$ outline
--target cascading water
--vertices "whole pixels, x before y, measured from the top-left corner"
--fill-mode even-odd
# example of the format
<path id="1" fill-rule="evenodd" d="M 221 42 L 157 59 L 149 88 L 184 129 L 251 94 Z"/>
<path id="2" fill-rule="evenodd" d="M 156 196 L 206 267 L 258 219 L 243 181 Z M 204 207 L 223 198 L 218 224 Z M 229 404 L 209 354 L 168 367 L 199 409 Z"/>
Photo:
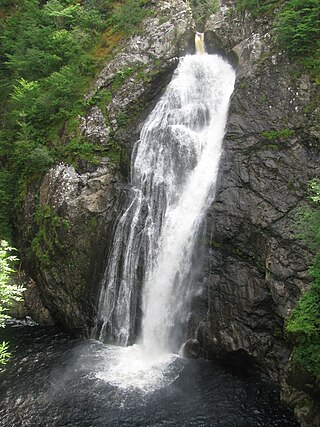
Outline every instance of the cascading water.
<path id="1" fill-rule="evenodd" d="M 195 287 L 192 283 L 193 254 L 203 217 L 213 198 L 229 97 L 233 89 L 234 72 L 219 56 L 200 55 L 183 58 L 166 93 L 148 119 L 134 150 L 132 170 L 132 190 L 126 210 L 120 218 L 115 232 L 113 248 L 101 293 L 96 334 L 114 343 L 125 344 L 132 342 L 140 329 L 142 333 L 140 344 L 125 346 L 106 345 L 98 341 L 73 339 L 55 328 L 25 327 L 0 328 L 0 342 L 9 341 L 14 357 L 13 363 L 8 363 L 1 374 L 0 401 L 0 425 L 31 426 L 49 425 L 74 426 L 227 426 L 265 426 L 298 427 L 292 415 L 280 405 L 274 385 L 233 374 L 213 362 L 187 360 L 169 352 L 175 351 L 184 339 L 181 326 L 185 321 L 191 294 Z M 203 39 L 200 34 L 196 39 L 199 53 L 204 52 Z"/>
<path id="2" fill-rule="evenodd" d="M 204 54 L 203 37 L 196 35 L 197 55 L 182 58 L 170 84 L 143 127 L 140 138 L 133 150 L 131 174 L 132 189 L 128 206 L 117 225 L 110 261 L 105 273 L 98 309 L 95 336 L 102 340 L 120 345 L 132 344 L 140 332 L 140 350 L 152 357 L 177 351 L 184 339 L 179 326 L 186 323 L 190 298 L 192 294 L 192 258 L 199 229 L 207 209 L 214 197 L 216 180 L 230 97 L 233 90 L 235 74 L 231 66 L 218 56 Z"/>

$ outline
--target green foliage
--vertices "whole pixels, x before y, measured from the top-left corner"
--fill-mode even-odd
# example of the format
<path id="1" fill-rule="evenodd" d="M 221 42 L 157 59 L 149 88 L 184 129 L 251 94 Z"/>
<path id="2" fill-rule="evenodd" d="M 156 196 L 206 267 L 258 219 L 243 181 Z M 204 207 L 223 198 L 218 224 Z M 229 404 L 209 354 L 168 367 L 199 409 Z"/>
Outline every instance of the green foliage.
<path id="1" fill-rule="evenodd" d="M 86 161 L 92 164 L 96 162 L 96 155 L 99 150 L 98 146 L 86 141 L 82 139 L 76 139 L 71 140 L 68 144 L 64 146 L 63 151 L 63 156 L 65 161 L 71 164 L 76 164 L 79 159 Z"/>
<path id="2" fill-rule="evenodd" d="M 121 157 L 121 148 L 119 144 L 118 144 L 112 140 L 111 141 L 111 146 L 109 151 L 108 152 L 108 157 L 117 165 L 121 164 L 120 163 Z"/>
<path id="3" fill-rule="evenodd" d="M 303 338 L 307 340 L 315 334 L 315 333 L 320 332 L 320 318 L 319 314 L 320 304 L 320 294 L 313 289 L 312 291 L 308 292 L 302 296 L 297 306 L 290 317 L 290 321 L 287 326 L 287 331 L 298 334 L 303 334 Z"/>
<path id="4" fill-rule="evenodd" d="M 320 287 L 314 286 L 311 290 L 302 296 L 299 301 L 288 320 L 286 327 L 287 331 L 294 335 L 295 342 L 295 346 L 293 354 L 293 360 L 296 365 L 312 374 L 320 379 Z M 316 273 L 319 279 L 319 269 Z"/>
<path id="5" fill-rule="evenodd" d="M 273 13 L 275 15 L 274 26 L 277 41 L 280 48 L 285 50 L 292 59 L 310 70 L 316 79 L 319 79 L 320 69 L 320 40 L 319 36 L 320 16 L 320 4 L 319 0 L 291 0 L 287 1 L 279 0 L 240 0 L 236 2 L 237 4 L 237 10 L 241 13 L 245 11 L 249 11 L 253 17 L 260 15 Z"/>
<path id="6" fill-rule="evenodd" d="M 285 49 L 290 56 L 311 70 L 315 77 L 319 79 L 320 71 L 320 40 L 319 36 L 320 18 L 320 2 L 317 0 L 292 0 L 286 2 L 277 17 L 275 25 L 277 40 L 281 48 Z"/>
<path id="7" fill-rule="evenodd" d="M 31 243 L 32 252 L 36 259 L 40 263 L 45 267 L 50 265 L 50 259 L 51 255 L 64 247 L 65 232 L 69 231 L 70 225 L 68 220 L 54 213 L 49 205 L 42 205 L 37 207 L 34 216 L 35 222 L 38 228 L 37 232 Z"/>
<path id="8" fill-rule="evenodd" d="M 116 4 L 109 22 L 113 27 L 117 31 L 124 31 L 130 33 L 137 29 L 142 20 L 148 13 L 144 6 L 148 3 L 147 0 L 127 0 Z"/>
<path id="9" fill-rule="evenodd" d="M 206 22 L 208 17 L 212 14 L 218 11 L 219 7 L 219 1 L 217 0 L 191 0 L 190 2 L 192 10 L 193 16 L 195 22 L 196 30 L 202 32 L 204 31 L 205 25 Z"/>
<path id="10" fill-rule="evenodd" d="M 287 139 L 292 138 L 295 134 L 294 130 L 287 128 L 277 131 L 265 131 L 261 132 L 261 136 L 262 136 L 268 140 L 271 141 L 278 139 Z"/>
<path id="11" fill-rule="evenodd" d="M 297 237 L 306 241 L 308 245 L 312 250 L 316 252 L 320 251 L 320 209 L 313 207 L 307 206 L 301 209 L 300 209 L 297 215 L 295 225 L 296 233 Z M 317 179 L 313 179 L 309 184 L 309 188 L 310 200 L 315 203 L 315 206 L 319 205 L 320 197 L 320 183 Z M 315 262 L 319 259 L 316 257 Z"/>
<path id="12" fill-rule="evenodd" d="M 76 165 L 85 162 L 94 163 L 98 156 L 110 154 L 110 158 L 118 163 L 120 156 L 118 148 L 112 147 L 107 153 L 102 149 L 82 139 L 79 130 L 79 116 L 83 116 L 92 105 L 96 105 L 105 111 L 105 106 L 112 100 L 112 91 L 118 89 L 129 76 L 136 72 L 138 68 L 128 67 L 117 72 L 111 88 L 99 90 L 89 100 L 84 100 L 84 94 L 106 57 L 125 35 L 139 29 L 141 20 L 149 13 L 150 8 L 147 0 L 92 0 L 88 1 L 68 0 L 2 0 L 0 8 L 0 85 L 2 100 L 0 107 L 0 201 L 1 205 L 0 220 L 0 237 L 10 237 L 10 218 L 28 184 L 39 179 L 55 162 L 66 161 Z M 128 119 L 120 114 L 119 121 L 124 124 Z M 103 50 L 104 45 L 109 47 Z"/>
<path id="13" fill-rule="evenodd" d="M 110 90 L 104 88 L 104 89 L 97 90 L 90 98 L 83 102 L 86 107 L 89 107 L 95 105 L 97 106 L 103 111 L 107 105 L 111 102 L 112 98 L 112 94 Z"/>
<path id="14" fill-rule="evenodd" d="M 113 80 L 112 87 L 115 90 L 120 87 L 127 78 L 132 75 L 135 70 L 133 67 L 127 67 L 123 69 L 117 71 Z"/>
<path id="15" fill-rule="evenodd" d="M 14 249 L 10 247 L 6 241 L 2 240 L 0 242 L 0 327 L 4 325 L 4 320 L 9 317 L 6 313 L 13 302 L 21 300 L 21 292 L 25 289 L 11 282 L 10 281 L 10 274 L 14 271 L 11 266 L 17 259 L 14 255 L 10 255 L 10 252 Z M 8 344 L 4 342 L 1 344 L 0 342 L 0 365 L 5 364 L 10 355 L 8 351 Z"/>
<path id="16" fill-rule="evenodd" d="M 296 226 L 298 230 L 298 236 L 306 241 L 311 248 L 317 253 L 310 269 L 310 274 L 312 278 L 312 284 L 311 289 L 302 296 L 287 321 L 286 330 L 293 335 L 295 342 L 295 346 L 293 354 L 293 360 L 296 365 L 312 374 L 320 380 L 320 205 L 320 182 L 317 180 L 312 180 L 309 185 L 310 198 L 314 204 L 313 207 L 306 207 L 299 212 Z"/>
<path id="17" fill-rule="evenodd" d="M 62 233 L 65 237 L 65 232 L 67 232 L 70 226 L 69 221 L 53 212 L 49 205 L 38 205 L 34 215 L 35 222 L 38 228 L 37 232 L 31 243 L 32 252 L 36 259 L 44 267 L 50 266 L 50 259 L 51 255 L 64 247 L 64 242 L 61 236 Z"/>
<path id="18" fill-rule="evenodd" d="M 0 371 L 1 369 L 1 365 L 5 365 L 8 360 L 9 359 L 11 355 L 9 351 L 9 344 L 5 342 L 1 342 L 3 343 L 0 343 Z"/>
<path id="19" fill-rule="evenodd" d="M 278 4 L 280 2 L 277 0 L 239 0 L 236 2 L 236 6 L 238 11 L 243 13 L 243 12 L 247 11 L 251 12 L 252 15 L 255 16 L 267 13 L 271 10 L 272 10 L 274 6 Z"/>
<path id="20" fill-rule="evenodd" d="M 129 121 L 129 115 L 127 113 L 123 112 L 119 112 L 116 118 L 117 122 L 119 126 L 125 126 Z"/>
<path id="21" fill-rule="evenodd" d="M 286 2 L 278 15 L 276 25 L 278 41 L 290 54 L 294 56 L 311 52 L 314 48 L 319 49 L 320 4 L 318 0 L 292 0 Z"/>
<path id="22" fill-rule="evenodd" d="M 81 101 L 87 84 L 95 75 L 95 62 L 90 52 L 98 40 L 106 25 L 106 15 L 109 11 L 105 1 L 80 2 L 68 0 L 51 0 L 44 2 L 37 0 L 21 0 L 17 2 L 8 2 L 0 6 L 6 13 L 0 15 L 1 36 L 0 41 L 0 84 L 3 97 L 0 107 L 0 161 L 1 171 L 0 198 L 3 207 L 0 214 L 0 236 L 10 237 L 9 220 L 12 209 L 26 183 L 38 178 L 55 162 L 72 158 L 73 162 L 88 156 L 89 146 L 74 143 L 75 134 L 67 135 L 69 128 L 64 122 L 72 122 L 80 114 L 84 114 L 87 106 Z M 62 133 L 67 146 L 57 142 Z M 75 147 L 75 152 L 70 153 L 71 147 Z M 55 136 L 52 129 L 56 130 Z"/>
<path id="23" fill-rule="evenodd" d="M 2 169 L 0 172 L 0 207 L 1 205 L 0 214 L 0 235 L 4 238 L 9 240 L 11 237 L 11 228 L 9 223 L 9 219 L 12 215 L 12 210 L 13 208 L 11 195 L 12 195 L 14 187 L 14 177 L 11 171 L 7 169 Z"/>

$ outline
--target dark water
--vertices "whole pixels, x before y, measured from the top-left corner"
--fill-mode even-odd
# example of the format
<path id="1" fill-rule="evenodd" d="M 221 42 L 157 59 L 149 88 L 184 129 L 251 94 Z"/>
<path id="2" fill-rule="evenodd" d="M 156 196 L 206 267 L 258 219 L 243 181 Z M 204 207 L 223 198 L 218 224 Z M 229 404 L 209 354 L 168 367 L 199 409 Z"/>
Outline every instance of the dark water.
<path id="1" fill-rule="evenodd" d="M 180 374 L 176 380 L 162 389 L 147 393 L 132 388 L 123 390 L 109 384 L 94 375 L 94 366 L 101 362 L 104 345 L 96 341 L 76 339 L 54 328 L 36 327 L 7 327 L 0 331 L 0 340 L 6 339 L 11 341 L 12 360 L 0 375 L 0 426 L 84 426 L 223 426 L 227 427 L 297 426 L 290 412 L 279 403 L 278 390 L 271 384 L 252 378 L 236 375 L 214 363 L 202 360 L 190 361 L 179 359 L 175 362 L 179 366 Z"/>

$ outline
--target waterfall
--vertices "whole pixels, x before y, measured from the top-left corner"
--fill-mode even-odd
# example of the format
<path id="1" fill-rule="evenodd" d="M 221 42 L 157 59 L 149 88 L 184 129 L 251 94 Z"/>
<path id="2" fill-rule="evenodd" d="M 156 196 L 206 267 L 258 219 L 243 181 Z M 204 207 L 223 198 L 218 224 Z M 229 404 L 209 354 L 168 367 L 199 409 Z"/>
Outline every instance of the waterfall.
<path id="1" fill-rule="evenodd" d="M 139 336 L 145 352 L 154 353 L 176 352 L 184 339 L 181 326 L 187 323 L 190 299 L 195 291 L 192 281 L 194 267 L 192 263 L 196 240 L 207 209 L 213 200 L 223 137 L 225 129 L 229 100 L 233 90 L 235 75 L 232 67 L 219 56 L 203 54 L 181 58 L 177 69 L 166 91 L 146 121 L 132 153 L 131 181 L 132 188 L 127 207 L 117 224 L 111 253 L 102 284 L 94 334 L 101 340 L 121 345 L 133 344 Z M 203 38 L 197 36 L 197 53 L 204 53 Z"/>
<path id="2" fill-rule="evenodd" d="M 196 53 L 199 54 L 204 54 L 205 52 L 204 37 L 204 33 L 202 33 L 196 32 L 195 37 L 195 45 Z"/>

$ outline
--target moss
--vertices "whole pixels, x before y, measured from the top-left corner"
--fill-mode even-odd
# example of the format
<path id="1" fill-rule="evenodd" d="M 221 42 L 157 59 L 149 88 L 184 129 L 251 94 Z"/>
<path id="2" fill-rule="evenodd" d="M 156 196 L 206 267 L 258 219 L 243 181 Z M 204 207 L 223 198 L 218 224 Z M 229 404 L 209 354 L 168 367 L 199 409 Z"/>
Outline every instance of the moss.
<path id="1" fill-rule="evenodd" d="M 262 147 L 266 150 L 275 151 L 279 151 L 279 146 L 276 144 L 266 144 Z"/>
<path id="2" fill-rule="evenodd" d="M 90 231 L 94 231 L 96 229 L 97 225 L 97 219 L 95 217 L 91 217 L 88 223 L 88 228 Z"/>
<path id="3" fill-rule="evenodd" d="M 273 332 L 274 337 L 275 337 L 279 339 L 283 339 L 284 337 L 284 333 L 283 328 L 279 325 L 275 325 Z"/>
<path id="4" fill-rule="evenodd" d="M 87 108 L 92 106 L 96 106 L 100 108 L 102 110 L 110 103 L 112 99 L 112 95 L 111 91 L 105 88 L 96 90 L 91 97 L 83 102 L 83 105 Z"/>
<path id="5" fill-rule="evenodd" d="M 161 25 L 169 21 L 170 20 L 170 16 L 165 16 L 167 17 L 162 16 L 164 17 L 160 17 L 159 20 L 159 25 Z"/>
<path id="6" fill-rule="evenodd" d="M 84 161 L 90 164 L 98 164 L 98 159 L 101 155 L 103 151 L 103 148 L 88 141 L 80 137 L 76 137 L 69 141 L 69 143 L 60 148 L 60 158 L 65 162 L 76 166 L 79 161 Z"/>
<path id="7" fill-rule="evenodd" d="M 135 79 L 139 81 L 139 80 L 145 82 L 143 83 L 147 83 L 151 81 L 152 75 L 149 74 L 151 73 L 147 73 L 146 70 L 142 69 L 143 70 L 138 71 L 135 77 Z"/>
<path id="8" fill-rule="evenodd" d="M 240 81 L 239 87 L 242 89 L 246 89 L 248 87 L 248 83 L 246 81 L 242 81 L 241 83 Z"/>
<path id="9" fill-rule="evenodd" d="M 211 247 L 213 249 L 218 249 L 222 247 L 222 243 L 214 240 L 210 240 L 208 243 L 209 247 Z"/>
<path id="10" fill-rule="evenodd" d="M 239 248 L 234 246 L 229 242 L 220 242 L 212 239 L 206 244 L 212 249 L 218 249 L 220 250 L 228 256 L 234 256 L 259 268 L 259 264 L 257 259 L 253 256 L 248 254 Z"/>
<path id="11" fill-rule="evenodd" d="M 256 17 L 264 15 L 273 15 L 275 8 L 280 6 L 283 0 L 268 0 L 264 1 L 258 0 L 238 0 L 236 3 L 236 10 L 238 13 L 251 12 L 252 17 Z"/>
<path id="12" fill-rule="evenodd" d="M 98 44 L 92 49 L 92 56 L 96 59 L 105 62 L 105 60 L 114 50 L 120 46 L 121 42 L 126 36 L 123 31 L 119 31 L 115 32 L 112 28 L 108 28 L 107 30 L 103 32 Z"/>
<path id="13" fill-rule="evenodd" d="M 287 183 L 287 187 L 292 190 L 295 188 L 294 181 L 288 181 Z"/>
<path id="14" fill-rule="evenodd" d="M 277 130 L 265 131 L 261 132 L 261 136 L 265 138 L 270 141 L 281 139 L 285 140 L 294 137 L 295 133 L 293 129 L 286 128 L 281 130 Z"/>
<path id="15" fill-rule="evenodd" d="M 121 159 L 121 148 L 119 144 L 112 139 L 110 143 L 110 147 L 108 153 L 107 151 L 107 156 L 116 166 L 120 167 Z"/>
<path id="16" fill-rule="evenodd" d="M 203 32 L 204 30 L 205 24 L 210 15 L 218 11 L 219 6 L 219 2 L 216 0 L 191 0 L 190 3 L 194 19 L 196 26 L 196 30 L 199 31 Z"/>
<path id="17" fill-rule="evenodd" d="M 126 67 L 122 69 L 117 71 L 113 80 L 112 87 L 113 90 L 117 90 L 124 82 L 128 77 L 132 76 L 136 69 L 135 67 Z"/>
<path id="18" fill-rule="evenodd" d="M 129 121 L 129 115 L 125 112 L 121 112 L 123 111 L 119 112 L 116 118 L 117 122 L 119 126 L 125 126 Z"/>
<path id="19" fill-rule="evenodd" d="M 31 250 L 33 255 L 42 266 L 49 267 L 51 258 L 55 253 L 57 249 L 63 250 L 65 243 L 65 239 L 61 238 L 61 235 L 68 231 L 70 227 L 69 221 L 65 218 L 60 216 L 56 213 L 54 213 L 49 205 L 38 205 L 35 211 L 34 220 L 37 227 L 37 232 L 31 243 Z"/>
<path id="20" fill-rule="evenodd" d="M 257 265 L 257 263 L 256 259 L 252 256 L 248 254 L 239 248 L 237 247 L 232 247 L 230 253 L 231 251 L 231 255 L 236 256 L 236 257 L 241 259 L 244 261 Z"/>

